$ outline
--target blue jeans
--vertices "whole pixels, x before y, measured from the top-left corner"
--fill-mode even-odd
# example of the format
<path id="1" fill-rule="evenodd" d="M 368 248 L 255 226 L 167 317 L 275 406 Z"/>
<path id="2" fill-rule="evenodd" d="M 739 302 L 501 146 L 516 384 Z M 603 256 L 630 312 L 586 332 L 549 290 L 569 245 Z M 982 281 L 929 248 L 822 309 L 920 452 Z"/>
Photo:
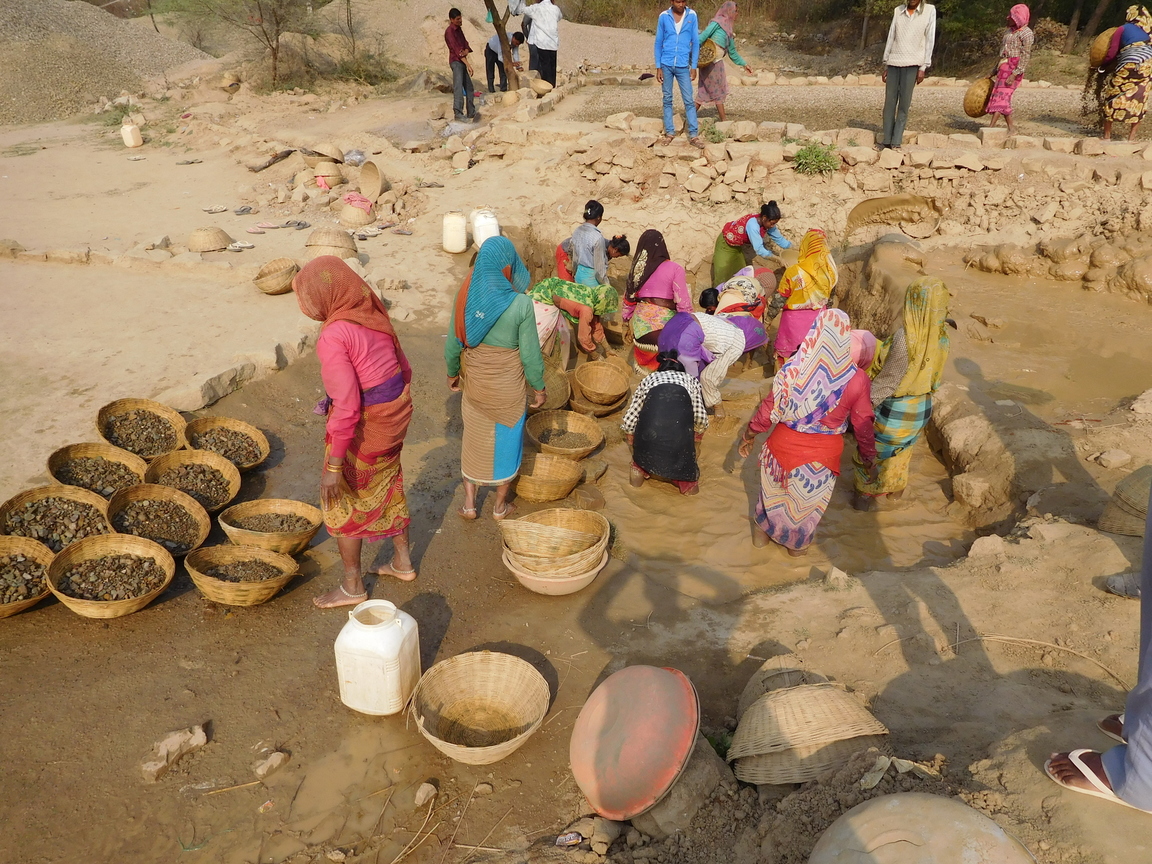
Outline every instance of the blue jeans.
<path id="1" fill-rule="evenodd" d="M 663 77 L 663 114 L 664 130 L 667 135 L 674 135 L 673 118 L 673 79 L 678 83 L 681 96 L 685 109 L 689 137 L 694 139 L 699 133 L 696 109 L 689 67 L 662 67 Z"/>

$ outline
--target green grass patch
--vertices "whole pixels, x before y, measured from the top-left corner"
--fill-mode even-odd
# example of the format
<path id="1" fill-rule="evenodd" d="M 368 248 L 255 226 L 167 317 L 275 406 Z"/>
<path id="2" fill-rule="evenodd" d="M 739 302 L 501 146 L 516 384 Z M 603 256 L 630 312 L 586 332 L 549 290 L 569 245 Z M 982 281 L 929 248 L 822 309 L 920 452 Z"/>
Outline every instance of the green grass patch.
<path id="1" fill-rule="evenodd" d="M 831 146 L 825 146 L 817 142 L 812 142 L 803 146 L 796 154 L 793 160 L 794 168 L 798 173 L 810 175 L 829 174 L 838 170 L 840 166 L 840 160 Z"/>

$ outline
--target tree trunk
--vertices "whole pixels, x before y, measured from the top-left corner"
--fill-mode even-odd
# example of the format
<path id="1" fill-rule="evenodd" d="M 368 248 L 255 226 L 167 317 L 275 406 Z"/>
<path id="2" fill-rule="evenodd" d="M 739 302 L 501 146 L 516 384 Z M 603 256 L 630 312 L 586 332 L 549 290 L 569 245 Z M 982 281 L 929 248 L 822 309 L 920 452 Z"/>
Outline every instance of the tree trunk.
<path id="1" fill-rule="evenodd" d="M 1097 31 L 1103 17 L 1111 3 L 1111 0 L 1098 0 L 1096 7 L 1091 17 L 1085 27 L 1080 38 L 1080 45 L 1082 47 L 1097 35 Z"/>
<path id="2" fill-rule="evenodd" d="M 1068 33 L 1063 48 L 1063 53 L 1070 54 L 1074 51 L 1077 38 L 1077 33 L 1084 2 L 1084 0 L 1076 0 L 1076 4 L 1068 27 Z"/>
<path id="3" fill-rule="evenodd" d="M 278 83 L 278 60 L 279 48 L 278 40 L 269 46 L 271 62 L 272 89 L 275 89 Z"/>
<path id="4" fill-rule="evenodd" d="M 147 7 L 149 10 L 149 16 L 156 32 L 158 33 L 160 32 L 152 10 L 152 0 L 147 0 Z"/>
<path id="5" fill-rule="evenodd" d="M 514 91 L 520 89 L 519 76 L 512 62 L 510 42 L 506 32 L 505 24 L 509 14 L 507 10 L 503 16 L 498 12 L 495 6 L 495 0 L 484 0 L 487 9 L 491 15 L 493 24 L 500 41 L 502 59 L 508 81 L 509 91 Z"/>
<path id="6" fill-rule="evenodd" d="M 862 28 L 859 47 L 859 50 L 862 51 L 866 48 L 869 19 L 869 10 L 867 2 L 864 9 Z"/>
<path id="7" fill-rule="evenodd" d="M 352 0 L 345 0 L 345 20 L 348 36 L 350 43 L 350 49 L 353 61 L 355 61 L 357 54 L 357 47 L 353 14 Z"/>

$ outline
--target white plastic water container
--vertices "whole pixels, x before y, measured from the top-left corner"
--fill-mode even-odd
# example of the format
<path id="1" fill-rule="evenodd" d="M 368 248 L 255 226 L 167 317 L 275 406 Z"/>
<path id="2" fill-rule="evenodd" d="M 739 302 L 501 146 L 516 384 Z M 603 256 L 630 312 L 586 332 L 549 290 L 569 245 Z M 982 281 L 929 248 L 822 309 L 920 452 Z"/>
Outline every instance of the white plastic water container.
<path id="1" fill-rule="evenodd" d="M 122 140 L 127 148 L 134 148 L 142 146 L 143 142 L 142 135 L 138 126 L 134 124 L 126 124 L 121 127 Z"/>
<path id="2" fill-rule="evenodd" d="M 443 231 L 442 246 L 445 251 L 454 254 L 465 252 L 468 247 L 467 232 L 467 221 L 462 211 L 454 210 L 446 213 L 443 218 Z"/>
<path id="3" fill-rule="evenodd" d="M 492 237 L 500 236 L 500 227 L 496 215 L 490 210 L 481 210 L 476 212 L 473 224 L 473 240 L 478 249 L 483 246 L 484 241 Z"/>
<path id="4" fill-rule="evenodd" d="M 341 702 L 360 713 L 379 716 L 396 714 L 403 710 L 419 680 L 421 671 L 418 629 L 415 619 L 386 600 L 368 600 L 349 611 L 349 619 L 335 641 L 335 652 Z"/>

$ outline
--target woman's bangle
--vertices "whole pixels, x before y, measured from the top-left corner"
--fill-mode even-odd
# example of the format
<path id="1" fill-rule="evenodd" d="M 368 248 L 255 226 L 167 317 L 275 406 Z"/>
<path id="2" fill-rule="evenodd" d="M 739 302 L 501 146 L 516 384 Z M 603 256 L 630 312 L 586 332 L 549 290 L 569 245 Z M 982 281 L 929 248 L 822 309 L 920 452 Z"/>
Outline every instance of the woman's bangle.
<path id="1" fill-rule="evenodd" d="M 334 473 L 342 473 L 343 468 L 343 464 L 337 465 L 333 465 L 329 463 L 325 463 L 324 470 Z"/>

